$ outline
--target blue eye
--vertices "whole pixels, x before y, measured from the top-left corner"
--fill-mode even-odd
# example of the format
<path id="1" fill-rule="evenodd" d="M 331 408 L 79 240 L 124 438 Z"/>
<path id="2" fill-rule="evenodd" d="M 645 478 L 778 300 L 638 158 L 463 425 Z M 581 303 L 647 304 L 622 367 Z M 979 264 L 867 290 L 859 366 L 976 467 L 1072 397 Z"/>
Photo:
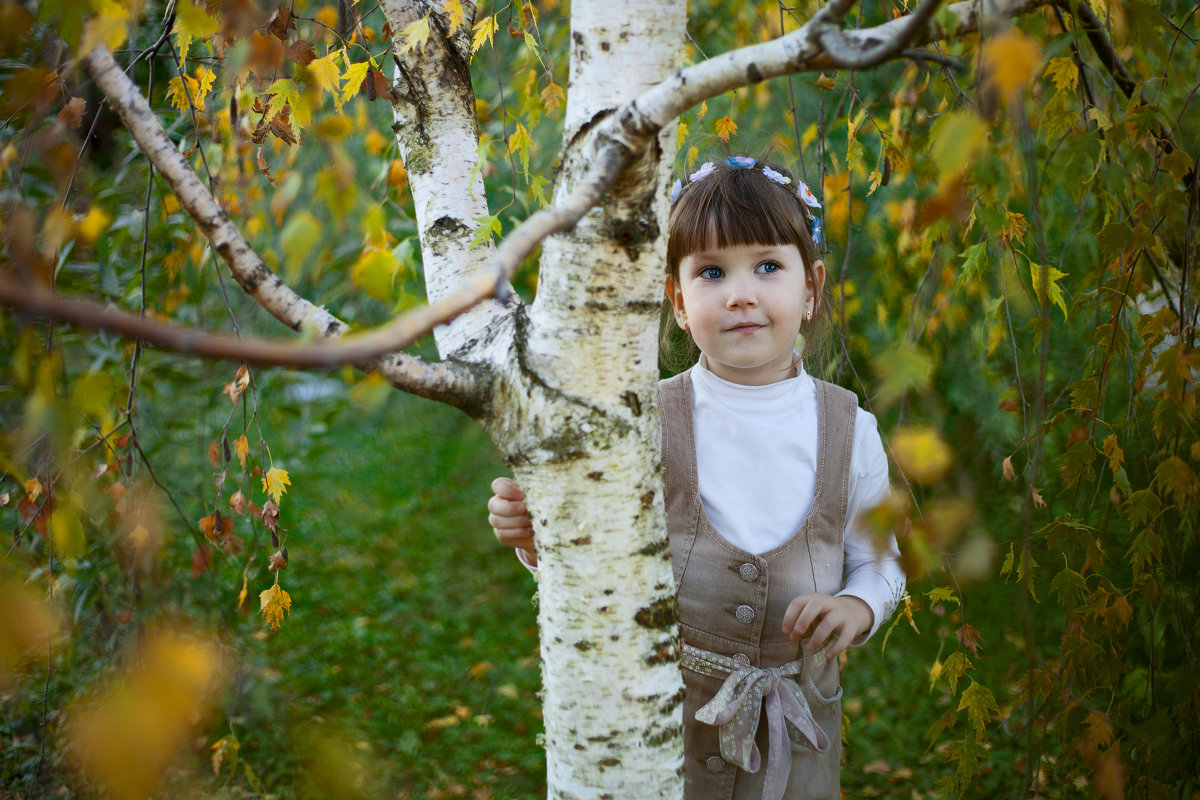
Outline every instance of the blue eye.
<path id="1" fill-rule="evenodd" d="M 779 271 L 781 268 L 776 262 L 768 261 L 761 264 L 756 268 L 756 272 L 763 274 L 770 274 Z"/>
<path id="2" fill-rule="evenodd" d="M 720 267 L 711 266 L 703 269 L 699 272 L 700 277 L 709 280 L 715 280 L 723 277 L 723 271 Z"/>

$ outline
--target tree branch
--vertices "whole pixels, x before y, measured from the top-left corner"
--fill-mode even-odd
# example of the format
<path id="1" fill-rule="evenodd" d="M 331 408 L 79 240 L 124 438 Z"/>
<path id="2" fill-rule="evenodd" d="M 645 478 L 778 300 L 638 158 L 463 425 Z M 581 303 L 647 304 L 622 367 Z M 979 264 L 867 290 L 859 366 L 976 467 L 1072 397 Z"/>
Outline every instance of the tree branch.
<path id="1" fill-rule="evenodd" d="M 84 60 L 97 83 L 115 109 L 141 149 L 162 175 L 185 208 L 229 267 L 238 284 L 271 314 L 294 330 L 310 329 L 325 337 L 337 335 L 347 329 L 346 324 L 324 309 L 299 296 L 266 266 L 201 181 L 162 127 L 154 113 L 134 83 L 116 64 L 106 48 L 98 47 L 86 56 Z"/>
<path id="2" fill-rule="evenodd" d="M 400 387 L 421 395 L 434 387 L 423 387 L 417 380 L 417 363 L 428 369 L 435 366 L 411 357 L 408 362 L 394 353 L 431 332 L 434 326 L 456 316 L 476 301 L 477 296 L 488 294 L 493 285 L 480 277 L 455 294 L 435 304 L 414 310 L 375 330 L 330 341 L 306 343 L 263 339 L 248 339 L 171 325 L 90 302 L 63 299 L 45 290 L 24 287 L 12 280 L 0 278 L 0 303 L 21 313 L 39 316 L 93 330 L 102 330 L 140 340 L 160 349 L 207 358 L 277 366 L 302 367 L 362 366 L 365 370 L 389 368 L 414 379 Z M 445 394 L 450 387 L 442 385 L 449 373 L 437 376 L 438 391 Z M 375 363 L 389 354 L 397 357 Z"/>
<path id="3" fill-rule="evenodd" d="M 840 29 L 827 22 L 819 27 L 818 37 L 826 52 L 836 59 L 838 68 L 863 70 L 873 67 L 901 53 L 926 25 L 941 4 L 943 0 L 922 0 L 913 13 L 908 17 L 904 28 L 881 43 L 864 52 L 855 52 L 852 48 Z"/>

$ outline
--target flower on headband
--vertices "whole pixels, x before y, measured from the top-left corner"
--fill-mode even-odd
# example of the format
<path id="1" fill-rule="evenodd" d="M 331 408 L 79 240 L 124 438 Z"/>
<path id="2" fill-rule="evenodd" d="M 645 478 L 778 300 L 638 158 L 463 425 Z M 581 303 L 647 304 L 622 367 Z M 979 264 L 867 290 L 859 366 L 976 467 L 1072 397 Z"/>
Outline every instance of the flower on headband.
<path id="1" fill-rule="evenodd" d="M 822 208 L 821 204 L 805 183 L 801 181 L 802 182 L 798 182 L 797 196 L 807 205 L 814 208 Z"/>
<path id="2" fill-rule="evenodd" d="M 713 162 L 704 162 L 698 170 L 692 173 L 689 177 L 689 182 L 695 182 L 703 179 L 712 173 L 717 168 Z"/>
<path id="3" fill-rule="evenodd" d="M 763 175 L 779 185 L 787 185 L 791 183 L 791 178 L 789 178 L 768 166 L 763 165 L 762 170 Z"/>
<path id="4" fill-rule="evenodd" d="M 725 164 L 731 167 L 742 168 L 753 168 L 757 162 L 755 158 L 744 156 L 730 156 L 725 159 Z"/>
<path id="5" fill-rule="evenodd" d="M 671 189 L 670 198 L 671 202 L 674 202 L 678 197 L 682 189 L 682 182 L 680 179 L 676 179 Z"/>
<path id="6" fill-rule="evenodd" d="M 810 234 L 815 246 L 821 244 L 823 227 L 819 218 L 814 217 L 811 224 Z"/>

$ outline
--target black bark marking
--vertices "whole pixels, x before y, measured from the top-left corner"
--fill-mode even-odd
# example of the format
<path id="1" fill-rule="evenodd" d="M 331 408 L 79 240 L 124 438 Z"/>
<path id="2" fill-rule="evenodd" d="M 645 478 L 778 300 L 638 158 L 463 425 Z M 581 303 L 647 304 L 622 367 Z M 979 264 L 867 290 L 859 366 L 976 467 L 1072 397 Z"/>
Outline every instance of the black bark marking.
<path id="1" fill-rule="evenodd" d="M 656 601 L 650 605 L 639 610 L 635 615 L 635 622 L 648 629 L 671 629 L 676 625 L 678 614 L 675 598 L 671 596 Z"/>

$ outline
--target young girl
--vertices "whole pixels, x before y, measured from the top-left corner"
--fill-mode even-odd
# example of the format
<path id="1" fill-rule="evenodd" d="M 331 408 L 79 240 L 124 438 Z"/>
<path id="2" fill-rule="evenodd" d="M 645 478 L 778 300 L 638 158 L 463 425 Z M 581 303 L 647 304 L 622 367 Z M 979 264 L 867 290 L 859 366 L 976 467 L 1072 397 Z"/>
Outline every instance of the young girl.
<path id="1" fill-rule="evenodd" d="M 659 385 L 667 524 L 678 599 L 683 652 L 686 798 L 839 799 L 841 722 L 838 654 L 866 640 L 892 612 L 905 588 L 894 537 L 879 553 L 857 518 L 888 493 L 887 465 L 873 415 L 860 409 L 851 392 L 808 376 L 795 350 L 800 333 L 808 350 L 820 329 L 826 272 L 815 245 L 821 228 L 811 209 L 821 207 L 806 187 L 782 170 L 750 158 L 733 157 L 718 165 L 707 163 L 674 188 L 669 233 L 666 291 L 677 323 L 700 350 L 699 364 Z M 504 477 L 494 481 L 488 519 L 501 543 L 514 547 L 528 567 L 537 568 L 531 526 L 518 485 Z"/>

